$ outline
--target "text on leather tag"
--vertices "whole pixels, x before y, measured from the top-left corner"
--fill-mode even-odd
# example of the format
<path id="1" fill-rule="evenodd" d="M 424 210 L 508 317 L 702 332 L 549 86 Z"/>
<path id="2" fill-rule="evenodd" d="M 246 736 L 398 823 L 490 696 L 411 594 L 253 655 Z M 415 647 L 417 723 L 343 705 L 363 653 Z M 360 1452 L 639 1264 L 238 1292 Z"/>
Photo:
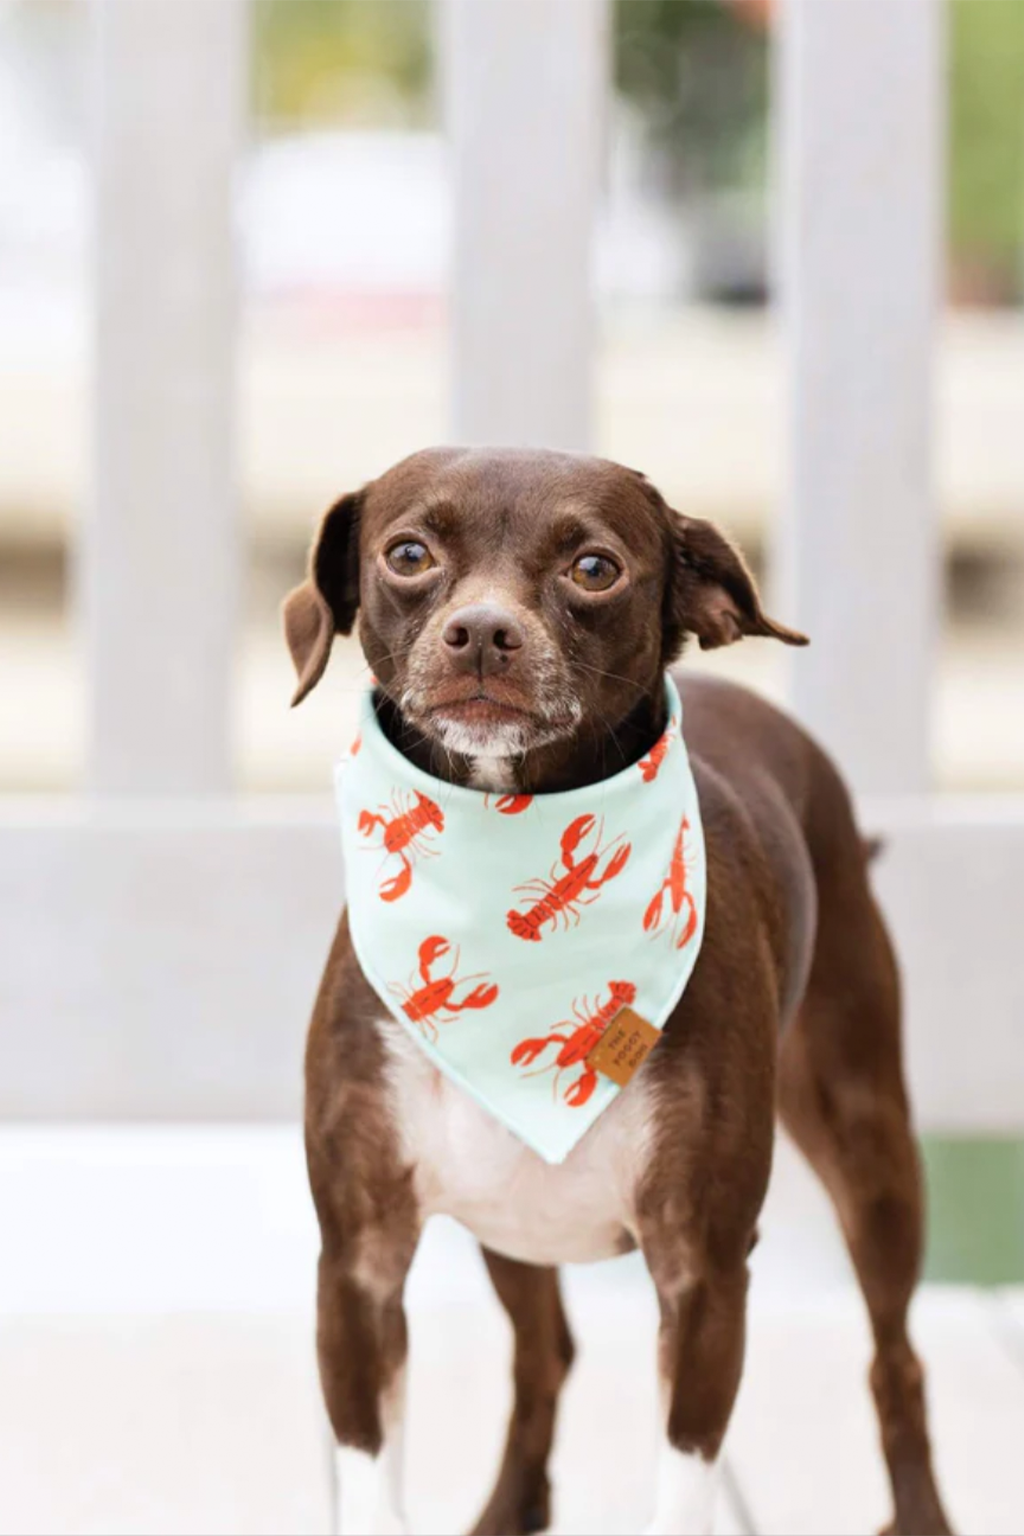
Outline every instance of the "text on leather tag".
<path id="1" fill-rule="evenodd" d="M 661 1032 L 628 1006 L 620 1009 L 610 1022 L 587 1058 L 588 1065 L 620 1086 L 627 1085 L 661 1036 Z"/>

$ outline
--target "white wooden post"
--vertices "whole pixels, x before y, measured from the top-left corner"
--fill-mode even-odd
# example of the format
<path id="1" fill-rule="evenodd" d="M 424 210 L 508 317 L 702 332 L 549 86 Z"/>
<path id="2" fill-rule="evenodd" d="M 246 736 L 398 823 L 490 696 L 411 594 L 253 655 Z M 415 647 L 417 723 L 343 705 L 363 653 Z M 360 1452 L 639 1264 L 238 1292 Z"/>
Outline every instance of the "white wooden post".
<path id="1" fill-rule="evenodd" d="M 233 484 L 236 282 L 232 187 L 243 118 L 246 73 L 245 0 L 95 0 L 95 213 L 94 481 L 82 535 L 78 576 L 88 669 L 88 786 L 99 792 L 209 792 L 227 789 L 230 778 L 230 679 L 239 563 Z"/>
<path id="2" fill-rule="evenodd" d="M 781 191 L 780 272 L 785 316 L 790 482 L 781 540 L 781 612 L 811 636 L 812 646 L 792 663 L 792 696 L 797 711 L 837 754 L 859 791 L 916 792 L 928 786 L 930 693 L 940 558 L 929 452 L 932 355 L 939 272 L 942 142 L 942 27 L 938 0 L 783 0 L 780 17 L 777 99 Z"/>
<path id="3" fill-rule="evenodd" d="M 584 449 L 590 442 L 593 335 L 591 247 L 607 91 L 607 4 L 599 0 L 446 0 L 444 20 L 445 89 L 453 159 L 455 226 L 451 297 L 454 359 L 453 431 L 458 441 Z"/>

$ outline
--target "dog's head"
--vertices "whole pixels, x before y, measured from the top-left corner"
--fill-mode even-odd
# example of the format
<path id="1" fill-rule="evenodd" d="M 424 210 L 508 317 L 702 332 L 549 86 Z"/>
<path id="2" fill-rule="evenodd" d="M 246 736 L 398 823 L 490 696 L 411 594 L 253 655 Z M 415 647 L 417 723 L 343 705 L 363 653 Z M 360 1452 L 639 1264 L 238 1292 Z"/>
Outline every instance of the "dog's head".
<path id="1" fill-rule="evenodd" d="M 673 512 L 642 475 L 602 459 L 539 451 L 434 449 L 417 453 L 357 492 L 344 496 L 326 514 L 313 547 L 308 579 L 284 601 L 285 633 L 298 675 L 296 704 L 313 688 L 326 667 L 335 633 L 350 634 L 358 615 L 363 652 L 382 690 L 410 726 L 449 751 L 471 758 L 517 757 L 599 725 L 611 732 L 646 699 L 659 696 L 661 674 L 692 634 L 707 649 L 757 634 L 803 645 L 805 637 L 767 618 L 742 557 L 711 524 Z"/>

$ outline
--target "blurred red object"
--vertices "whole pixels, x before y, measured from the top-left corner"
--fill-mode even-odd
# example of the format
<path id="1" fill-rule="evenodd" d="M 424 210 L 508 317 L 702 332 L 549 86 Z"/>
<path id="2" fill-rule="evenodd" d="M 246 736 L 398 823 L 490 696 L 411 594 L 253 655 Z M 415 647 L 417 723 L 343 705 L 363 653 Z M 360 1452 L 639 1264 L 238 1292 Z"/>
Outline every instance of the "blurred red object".
<path id="1" fill-rule="evenodd" d="M 724 0 L 745 20 L 760 30 L 767 30 L 771 22 L 774 5 L 774 0 Z"/>

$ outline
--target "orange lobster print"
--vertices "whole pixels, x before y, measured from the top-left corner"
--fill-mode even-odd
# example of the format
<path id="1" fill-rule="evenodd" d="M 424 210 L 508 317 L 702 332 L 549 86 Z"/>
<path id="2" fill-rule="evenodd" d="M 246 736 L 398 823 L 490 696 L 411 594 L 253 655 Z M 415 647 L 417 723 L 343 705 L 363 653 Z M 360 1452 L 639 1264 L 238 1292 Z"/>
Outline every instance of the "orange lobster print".
<path id="1" fill-rule="evenodd" d="M 675 948 L 683 949 L 695 933 L 698 920 L 696 903 L 688 885 L 688 872 L 686 858 L 686 838 L 690 831 L 689 819 L 683 816 L 673 847 L 668 874 L 646 909 L 643 920 L 643 929 L 653 936 L 663 929 L 663 921 L 670 922 Z"/>
<path id="2" fill-rule="evenodd" d="M 378 893 L 384 902 L 394 902 L 410 889 L 412 878 L 413 860 L 416 855 L 433 851 L 426 846 L 426 839 L 444 831 L 444 816 L 438 805 L 419 791 L 402 793 L 395 791 L 390 807 L 380 806 L 376 813 L 365 810 L 360 812 L 357 825 L 360 833 L 368 837 L 378 827 L 383 835 L 377 846 L 385 849 L 385 860 L 396 859 L 400 862 L 397 872 L 382 882 Z"/>
<path id="3" fill-rule="evenodd" d="M 608 999 L 591 1006 L 586 997 L 573 1004 L 574 1018 L 553 1025 L 546 1036 L 525 1038 L 510 1053 L 513 1066 L 530 1066 L 553 1044 L 560 1047 L 554 1057 L 536 1069 L 554 1072 L 553 1092 L 558 1096 L 563 1075 L 569 1068 L 580 1067 L 580 1071 L 562 1094 L 563 1102 L 572 1107 L 580 1107 L 588 1102 L 597 1083 L 597 1074 L 586 1060 L 621 1007 L 631 1005 L 636 995 L 636 985 L 627 981 L 610 981 L 608 985 Z"/>
<path id="4" fill-rule="evenodd" d="M 528 808 L 534 798 L 532 794 L 503 794 L 495 800 L 494 807 L 499 813 L 507 816 L 520 814 Z M 485 805 L 490 809 L 491 801 L 491 795 L 485 795 Z"/>
<path id="5" fill-rule="evenodd" d="M 653 782 L 668 752 L 676 727 L 676 721 L 674 716 L 661 736 L 656 742 L 647 756 L 639 760 L 638 765 L 642 779 L 646 783 Z"/>
<path id="6" fill-rule="evenodd" d="M 439 1023 L 449 1022 L 463 1011 L 484 1009 L 492 1005 L 500 994 L 496 983 L 487 983 L 485 972 L 461 978 L 457 976 L 461 951 L 455 947 L 447 974 L 435 977 L 433 973 L 436 963 L 452 952 L 452 946 L 444 936 L 434 935 L 423 940 L 418 949 L 418 970 L 414 972 L 407 988 L 393 982 L 388 989 L 400 999 L 403 1012 L 431 1040 L 437 1040 Z M 455 997 L 456 989 L 474 982 L 478 984 L 460 998 Z"/>
<path id="7" fill-rule="evenodd" d="M 581 906 L 590 904 L 596 899 L 601 887 L 621 873 L 630 857 L 631 844 L 622 840 L 621 834 L 606 846 L 602 844 L 603 821 L 600 825 L 592 815 L 584 814 L 570 823 L 560 839 L 561 860 L 553 865 L 548 879 L 534 879 L 515 888 L 526 894 L 537 893 L 525 911 L 510 910 L 507 914 L 507 926 L 515 936 L 533 942 L 541 940 L 543 925 L 549 922 L 556 929 L 561 918 L 568 928 L 571 917 L 579 922 Z M 576 862 L 576 853 L 582 843 L 593 838 L 591 850 Z M 600 870 L 601 860 L 606 854 L 608 858 Z"/>

